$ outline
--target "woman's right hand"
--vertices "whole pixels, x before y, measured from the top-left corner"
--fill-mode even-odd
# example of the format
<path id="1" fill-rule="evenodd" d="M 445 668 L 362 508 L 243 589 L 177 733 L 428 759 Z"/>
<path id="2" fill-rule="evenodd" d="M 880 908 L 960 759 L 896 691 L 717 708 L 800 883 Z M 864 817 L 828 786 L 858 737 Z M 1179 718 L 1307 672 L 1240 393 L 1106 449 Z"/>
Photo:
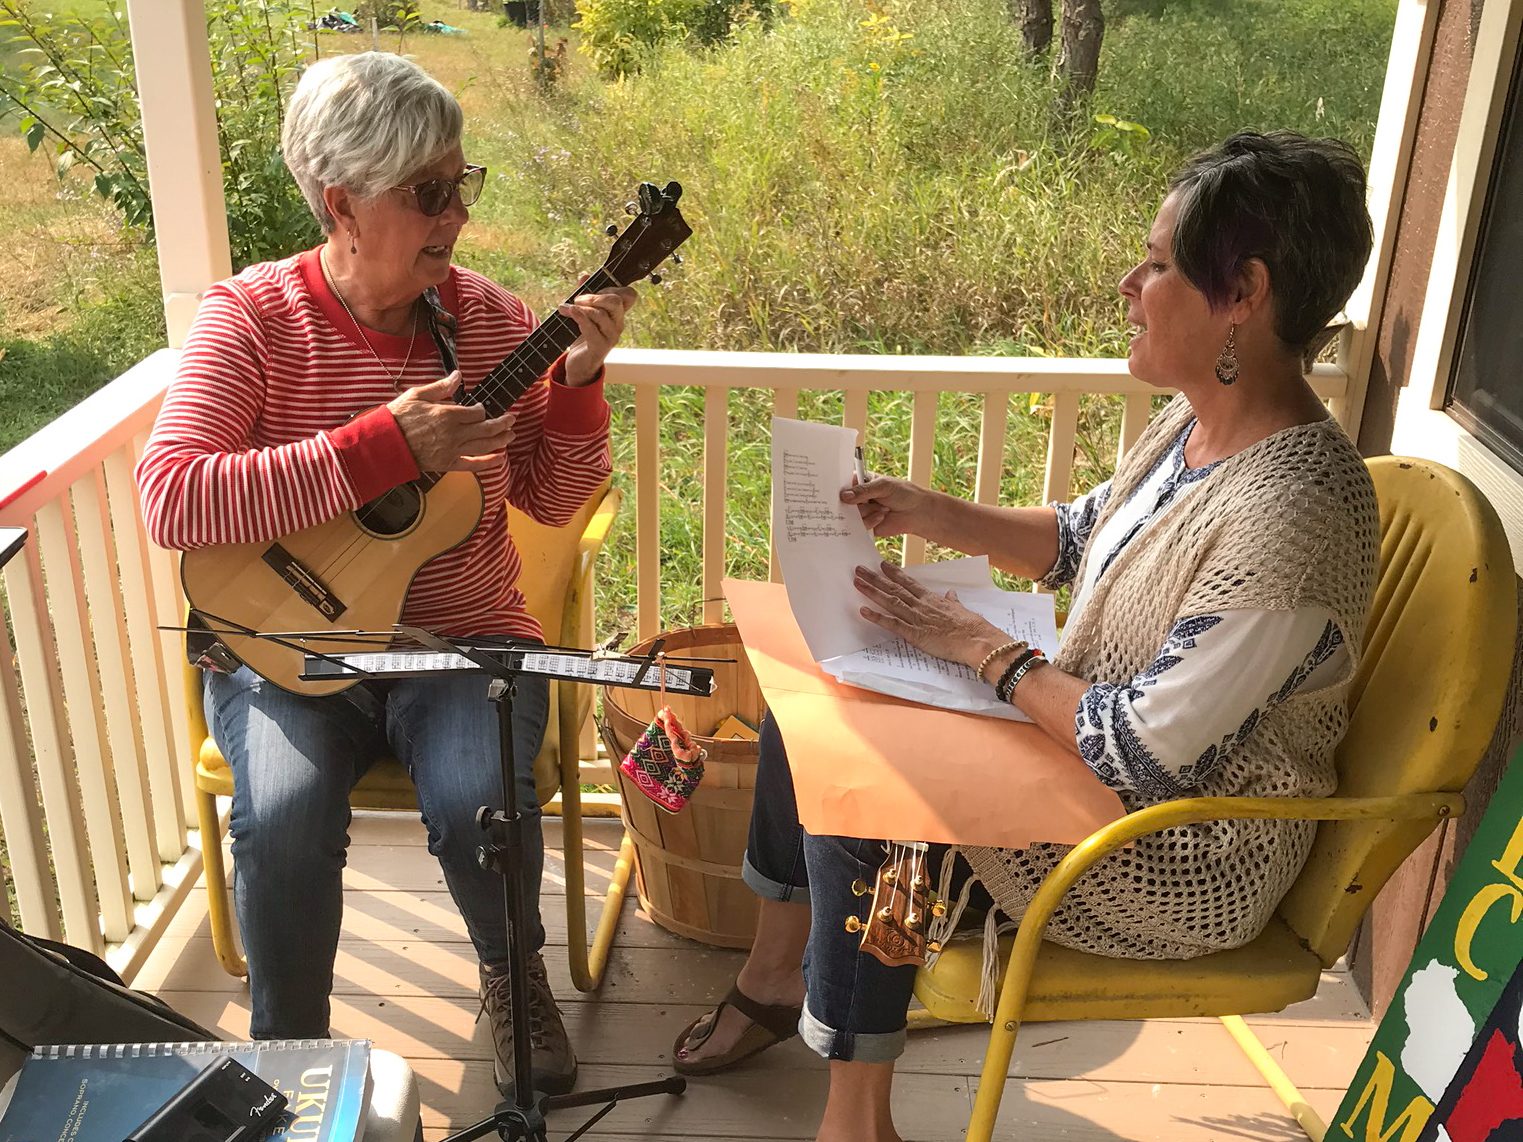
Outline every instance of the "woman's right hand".
<path id="1" fill-rule="evenodd" d="M 505 463 L 506 447 L 513 438 L 513 415 L 511 410 L 496 418 L 489 418 L 483 405 L 461 405 L 453 398 L 461 380 L 457 370 L 434 382 L 409 388 L 387 405 L 403 434 L 419 468 L 422 472 L 469 471 L 488 471 Z"/>
<path id="2" fill-rule="evenodd" d="M 905 534 L 928 536 L 938 494 L 908 481 L 882 476 L 875 476 L 865 483 L 853 485 L 841 491 L 840 497 L 843 502 L 857 506 L 864 524 L 877 538 Z"/>

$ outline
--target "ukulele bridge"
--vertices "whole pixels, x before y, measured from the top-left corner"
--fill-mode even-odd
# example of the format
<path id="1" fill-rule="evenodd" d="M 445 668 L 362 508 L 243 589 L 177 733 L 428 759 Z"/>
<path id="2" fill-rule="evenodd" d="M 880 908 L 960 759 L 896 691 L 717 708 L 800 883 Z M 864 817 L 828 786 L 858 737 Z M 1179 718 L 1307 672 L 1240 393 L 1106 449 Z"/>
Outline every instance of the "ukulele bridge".
<path id="1" fill-rule="evenodd" d="M 293 556 L 280 543 L 274 543 L 262 554 L 262 560 L 273 570 L 306 602 L 319 612 L 325 619 L 332 621 L 342 615 L 347 607 L 314 573 Z"/>

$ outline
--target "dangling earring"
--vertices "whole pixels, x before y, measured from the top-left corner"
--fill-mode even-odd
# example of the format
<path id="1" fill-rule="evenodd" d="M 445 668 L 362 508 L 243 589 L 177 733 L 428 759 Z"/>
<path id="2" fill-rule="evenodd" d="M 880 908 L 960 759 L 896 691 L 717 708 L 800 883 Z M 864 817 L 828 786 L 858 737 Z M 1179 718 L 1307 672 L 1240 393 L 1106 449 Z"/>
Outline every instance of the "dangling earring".
<path id="1" fill-rule="evenodd" d="M 355 241 L 355 233 L 352 229 L 348 231 L 350 242 L 350 246 L 349 246 L 351 255 L 355 255 L 357 253 L 357 249 Z"/>
<path id="2" fill-rule="evenodd" d="M 1240 366 L 1235 347 L 1235 325 L 1230 325 L 1226 341 L 1220 352 L 1215 365 L 1215 375 L 1220 384 L 1227 386 L 1233 385 L 1239 376 Z"/>

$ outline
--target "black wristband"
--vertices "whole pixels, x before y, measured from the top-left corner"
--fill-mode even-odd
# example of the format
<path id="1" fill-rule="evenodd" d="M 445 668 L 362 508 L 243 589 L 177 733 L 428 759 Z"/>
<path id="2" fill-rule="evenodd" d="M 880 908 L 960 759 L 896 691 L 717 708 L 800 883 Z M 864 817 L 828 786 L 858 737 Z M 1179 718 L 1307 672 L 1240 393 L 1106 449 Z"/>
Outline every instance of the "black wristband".
<path id="1" fill-rule="evenodd" d="M 995 692 L 998 700 L 1004 703 L 1009 703 L 1013 691 L 1014 679 L 1017 671 L 1027 662 L 1041 653 L 1038 649 L 1030 648 L 1017 655 L 1002 673 L 995 685 Z"/>

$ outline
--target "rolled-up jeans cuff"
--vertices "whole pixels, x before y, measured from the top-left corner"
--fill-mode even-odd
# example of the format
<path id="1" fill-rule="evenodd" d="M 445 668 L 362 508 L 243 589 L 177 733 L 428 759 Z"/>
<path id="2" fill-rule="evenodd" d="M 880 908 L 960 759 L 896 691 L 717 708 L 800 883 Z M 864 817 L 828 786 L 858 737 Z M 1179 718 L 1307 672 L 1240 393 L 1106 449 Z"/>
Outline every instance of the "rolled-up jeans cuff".
<path id="1" fill-rule="evenodd" d="M 775 880 L 760 872 L 751 862 L 749 852 L 743 859 L 741 871 L 743 881 L 762 899 L 778 902 L 793 902 L 795 897 L 799 897 L 798 903 L 809 903 L 809 893 L 807 885 L 799 886 Z"/>
<path id="2" fill-rule="evenodd" d="M 799 1022 L 799 1033 L 806 1045 L 822 1057 L 831 1060 L 878 1063 L 895 1061 L 904 1052 L 907 1041 L 907 1027 L 891 1032 L 869 1033 L 855 1033 L 836 1030 L 816 1019 L 809 1009 L 807 998 Z"/>

